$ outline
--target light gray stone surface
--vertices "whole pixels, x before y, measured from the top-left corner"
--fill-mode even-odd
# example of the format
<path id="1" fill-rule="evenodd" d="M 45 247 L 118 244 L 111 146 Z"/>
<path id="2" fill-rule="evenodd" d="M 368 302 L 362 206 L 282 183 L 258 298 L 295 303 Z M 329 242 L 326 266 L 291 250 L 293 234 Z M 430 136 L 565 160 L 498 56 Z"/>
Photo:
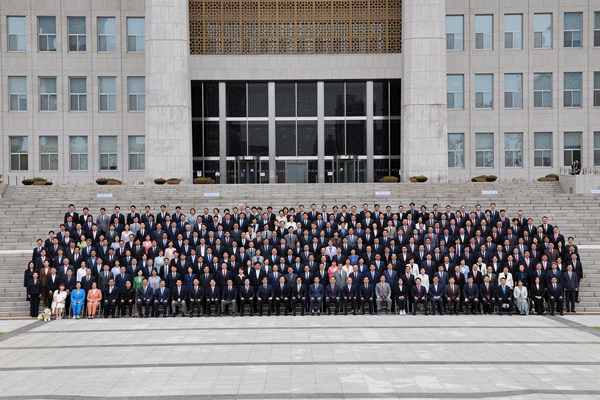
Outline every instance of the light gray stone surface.
<path id="1" fill-rule="evenodd" d="M 0 398 L 22 398 L 67 399 L 83 396 L 90 398 L 203 399 L 211 398 L 427 398 L 578 399 L 596 398 L 600 390 L 600 337 L 564 324 L 562 318 L 478 316 L 405 316 L 374 316 L 201 318 L 64 320 L 38 324 L 35 328 L 3 341 L 0 347 Z M 32 373 L 43 385 L 30 385 Z"/>

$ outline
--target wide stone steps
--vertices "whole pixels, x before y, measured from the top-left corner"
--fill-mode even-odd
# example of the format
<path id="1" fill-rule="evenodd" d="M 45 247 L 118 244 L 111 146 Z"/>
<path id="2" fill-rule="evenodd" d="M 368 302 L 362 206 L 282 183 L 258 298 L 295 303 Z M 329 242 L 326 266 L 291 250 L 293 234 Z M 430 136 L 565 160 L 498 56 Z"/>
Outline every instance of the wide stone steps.
<path id="1" fill-rule="evenodd" d="M 356 205 L 360 211 L 363 203 L 368 203 L 371 209 L 373 204 L 378 203 L 384 208 L 389 204 L 394 212 L 401 203 L 407 210 L 411 201 L 415 202 L 418 210 L 423 203 L 430 211 L 434 203 L 438 203 L 442 212 L 449 203 L 455 211 L 462 203 L 471 211 L 478 202 L 485 211 L 493 201 L 499 209 L 506 209 L 508 218 L 513 218 L 518 210 L 523 210 L 525 216 L 533 218 L 536 225 L 540 223 L 542 216 L 547 215 L 551 224 L 559 226 L 564 237 L 574 236 L 577 244 L 582 246 L 580 253 L 585 273 L 585 279 L 581 286 L 579 311 L 600 311 L 600 250 L 583 248 L 587 245 L 594 245 L 600 231 L 600 197 L 591 194 L 581 195 L 565 194 L 558 182 L 480 183 L 429 184 L 397 183 L 302 185 L 285 184 L 265 185 L 176 185 L 102 186 L 94 185 L 34 187 L 8 186 L 0 199 L 0 250 L 23 249 L 27 253 L 15 255 L 0 255 L 0 316 L 28 316 L 28 308 L 23 281 L 23 272 L 31 256 L 31 250 L 37 238 L 46 238 L 49 230 L 57 230 L 69 203 L 75 204 L 78 212 L 86 205 L 95 218 L 100 207 L 105 207 L 110 215 L 115 205 L 120 205 L 122 213 L 127 213 L 131 204 L 135 204 L 139 212 L 143 212 L 143 206 L 149 205 L 155 215 L 163 203 L 171 213 L 178 204 L 185 214 L 193 206 L 199 215 L 204 207 L 222 209 L 241 205 L 262 206 L 272 205 L 275 212 L 284 207 L 296 207 L 303 203 L 308 210 L 311 203 L 328 205 L 328 211 L 332 211 L 333 205 Z M 96 197 L 100 193 L 111 193 L 113 198 Z M 496 190 L 497 195 L 481 194 L 485 190 Z M 206 197 L 204 193 L 219 193 L 218 197 Z M 382 195 L 375 192 L 390 192 L 390 195 Z"/>

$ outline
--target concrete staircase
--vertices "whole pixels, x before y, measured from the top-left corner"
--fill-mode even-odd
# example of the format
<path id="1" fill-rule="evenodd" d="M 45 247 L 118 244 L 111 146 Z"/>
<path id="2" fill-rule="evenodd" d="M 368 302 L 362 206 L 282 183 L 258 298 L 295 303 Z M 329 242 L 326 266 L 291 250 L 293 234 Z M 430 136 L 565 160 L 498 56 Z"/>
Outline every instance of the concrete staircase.
<path id="1" fill-rule="evenodd" d="M 0 317 L 25 317 L 29 316 L 29 304 L 26 300 L 26 291 L 23 285 L 24 272 L 28 263 L 31 258 L 31 254 L 29 253 L 6 255 L 0 255 Z M 42 301 L 39 308 L 43 310 Z"/>
<path id="2" fill-rule="evenodd" d="M 389 204 L 395 212 L 400 203 L 407 209 L 411 201 L 430 209 L 437 202 L 442 210 L 449 203 L 455 211 L 463 203 L 470 212 L 478 202 L 484 210 L 494 201 L 499 209 L 506 209 L 508 217 L 513 217 L 521 209 L 526 217 L 531 217 L 539 225 L 542 216 L 547 215 L 551 223 L 558 226 L 565 237 L 573 236 L 579 246 L 586 277 L 582 289 L 581 302 L 577 311 L 600 311 L 600 245 L 596 248 L 595 240 L 600 232 L 600 198 L 595 195 L 583 195 L 565 194 L 558 182 L 494 183 L 468 183 L 459 184 L 372 183 L 368 184 L 323 184 L 223 185 L 105 186 L 91 185 L 69 186 L 7 186 L 0 200 L 0 250 L 28 250 L 25 256 L 4 256 L 2 274 L 8 276 L 11 268 L 17 271 L 14 278 L 16 285 L 4 279 L 0 280 L 0 302 L 5 296 L 13 300 L 22 288 L 22 273 L 37 238 L 45 239 L 49 230 L 57 230 L 69 203 L 74 203 L 78 212 L 85 206 L 89 207 L 94 218 L 98 215 L 100 207 L 105 207 L 110 214 L 116 204 L 126 213 L 134 203 L 140 213 L 145 205 L 149 205 L 155 214 L 163 203 L 171 213 L 179 204 L 186 215 L 192 206 L 201 214 L 203 207 L 223 209 L 241 205 L 272 206 L 276 212 L 284 206 L 293 207 L 304 204 L 308 210 L 311 203 L 328 205 L 329 212 L 334 205 L 356 205 L 360 211 L 363 203 L 368 203 L 371 209 L 376 202 L 384 209 Z M 111 194 L 111 198 L 97 197 L 98 194 Z M 0 307 L 0 317 L 9 315 Z M 27 315 L 24 311 L 15 310 L 14 314 Z M 491 190 L 496 194 L 481 194 Z"/>

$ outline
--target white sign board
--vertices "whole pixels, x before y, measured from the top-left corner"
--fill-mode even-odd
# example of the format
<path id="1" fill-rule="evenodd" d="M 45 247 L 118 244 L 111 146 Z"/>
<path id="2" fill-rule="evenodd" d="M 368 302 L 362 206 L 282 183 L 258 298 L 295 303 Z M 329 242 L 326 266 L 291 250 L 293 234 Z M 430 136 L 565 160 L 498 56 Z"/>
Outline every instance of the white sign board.
<path id="1" fill-rule="evenodd" d="M 498 194 L 497 190 L 485 190 L 481 192 L 483 193 L 481 194 L 486 195 L 496 195 Z"/>
<path id="2" fill-rule="evenodd" d="M 329 171 L 327 172 L 328 176 L 333 176 L 333 171 Z"/>
<path id="3" fill-rule="evenodd" d="M 266 175 L 266 173 L 262 172 L 260 174 L 261 177 L 265 177 Z"/>
<path id="4" fill-rule="evenodd" d="M 97 196 L 97 198 L 111 198 L 113 197 L 113 193 L 98 193 Z"/>
<path id="5" fill-rule="evenodd" d="M 600 194 L 600 189 L 594 189 L 590 190 L 590 193 L 593 194 Z"/>
<path id="6" fill-rule="evenodd" d="M 391 194 L 391 192 L 389 191 L 376 191 L 375 194 L 377 196 L 390 196 Z"/>
<path id="7" fill-rule="evenodd" d="M 204 195 L 204 197 L 219 197 L 220 195 L 220 193 L 218 192 L 205 192 Z"/>
<path id="8" fill-rule="evenodd" d="M 198 177 L 202 177 L 202 171 L 196 171 Z"/>

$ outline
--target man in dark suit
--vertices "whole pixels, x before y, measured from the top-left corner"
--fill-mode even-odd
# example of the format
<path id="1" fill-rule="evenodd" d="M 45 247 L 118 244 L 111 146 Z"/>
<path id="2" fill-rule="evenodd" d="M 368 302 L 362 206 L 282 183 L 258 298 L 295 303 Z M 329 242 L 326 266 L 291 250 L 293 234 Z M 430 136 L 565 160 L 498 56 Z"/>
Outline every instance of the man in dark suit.
<path id="1" fill-rule="evenodd" d="M 103 300 L 104 318 L 108 318 L 109 312 L 110 310 L 111 317 L 114 318 L 115 316 L 115 310 L 117 305 L 117 301 L 119 297 L 119 289 L 115 285 L 114 279 L 110 279 L 107 287 L 104 291 L 103 296 Z"/>
<path id="2" fill-rule="evenodd" d="M 310 285 L 309 292 L 310 305 L 309 303 L 311 315 L 313 315 L 315 311 L 315 304 L 317 307 L 317 315 L 321 315 L 322 300 L 324 296 L 324 290 L 323 285 L 320 284 L 320 280 L 319 276 L 314 276 L 314 283 Z"/>
<path id="3" fill-rule="evenodd" d="M 503 304 L 508 304 L 508 312 L 510 317 L 512 315 L 513 303 L 512 289 L 506 285 L 506 277 L 501 277 L 500 284 L 497 289 L 497 299 L 498 303 L 499 315 L 502 315 Z"/>
<path id="4" fill-rule="evenodd" d="M 563 289 L 561 285 L 557 283 L 557 278 L 552 276 L 551 283 L 547 288 L 547 295 L 550 302 L 550 307 L 551 315 L 555 315 L 555 303 L 556 305 L 556 311 L 561 313 L 559 314 L 564 316 L 563 301 L 564 297 L 563 296 Z"/>
<path id="5" fill-rule="evenodd" d="M 160 288 L 158 288 L 154 294 L 154 301 L 153 305 L 154 311 L 154 315 L 157 319 L 160 316 L 159 307 L 162 306 L 164 312 L 163 317 L 166 317 L 168 313 L 168 306 L 170 299 L 170 290 L 166 286 L 166 282 L 163 278 L 160 283 Z"/>
<path id="6" fill-rule="evenodd" d="M 496 290 L 494 285 L 490 281 L 490 275 L 484 275 L 484 282 L 480 287 L 481 298 L 482 304 L 482 312 L 485 314 L 491 313 L 492 315 L 494 312 L 494 308 L 496 303 L 495 298 L 496 300 L 496 293 L 495 295 Z"/>
<path id="7" fill-rule="evenodd" d="M 177 317 L 177 307 L 180 307 L 181 311 L 182 317 L 186 317 L 186 312 L 188 297 L 187 289 L 182 286 L 182 280 L 178 279 L 176 283 L 176 287 L 174 289 L 171 293 L 171 299 L 172 317 Z"/>
<path id="8" fill-rule="evenodd" d="M 197 315 L 198 317 L 202 314 L 204 295 L 204 288 L 200 285 L 200 281 L 196 278 L 193 282 L 193 286 L 188 295 L 189 299 L 189 307 L 190 317 L 193 317 L 194 307 L 196 307 L 197 311 Z"/>
<path id="9" fill-rule="evenodd" d="M 455 282 L 454 276 L 450 276 L 449 280 L 449 284 L 444 288 L 444 295 L 447 305 L 447 309 L 450 314 L 454 311 L 455 315 L 458 315 L 460 308 L 461 288 Z"/>
<path id="10" fill-rule="evenodd" d="M 66 224 L 68 220 L 68 217 L 71 217 L 73 221 L 78 223 L 80 220 L 79 215 L 75 210 L 75 206 L 72 204 L 69 205 L 69 210 L 64 216 L 64 222 L 62 223 Z"/>
<path id="11" fill-rule="evenodd" d="M 254 308 L 254 287 L 252 286 L 249 278 L 245 278 L 244 285 L 240 287 L 240 315 L 244 317 L 244 305 L 249 304 L 250 316 L 253 316 Z"/>
<path id="12" fill-rule="evenodd" d="M 567 270 L 564 274 L 563 278 L 565 295 L 567 312 L 575 312 L 575 304 L 576 294 L 579 288 L 579 281 L 577 273 L 573 271 L 573 267 L 572 263 L 567 265 Z"/>
<path id="13" fill-rule="evenodd" d="M 336 279 L 332 276 L 329 283 L 325 288 L 325 308 L 328 315 L 331 315 L 331 311 L 329 307 L 332 302 L 336 303 L 335 304 L 335 315 L 338 315 L 340 306 L 341 290 L 336 284 Z"/>
<path id="14" fill-rule="evenodd" d="M 291 301 L 292 315 L 295 316 L 296 314 L 296 304 L 300 303 L 302 307 L 301 311 L 301 315 L 304 316 L 306 304 L 307 289 L 307 285 L 303 283 L 302 277 L 296 277 L 296 283 L 292 284 Z"/>
<path id="15" fill-rule="evenodd" d="M 220 290 L 216 283 L 215 279 L 210 279 L 209 286 L 207 290 L 205 290 L 205 295 L 206 299 L 205 304 L 205 313 L 206 317 L 210 317 L 210 306 L 214 304 L 215 316 L 219 315 L 220 309 Z"/>
<path id="16" fill-rule="evenodd" d="M 372 284 L 367 276 L 363 277 L 363 282 L 357 289 L 357 298 L 360 298 L 360 308 L 363 315 L 365 314 L 365 303 L 369 303 L 369 310 L 371 315 L 374 314 L 374 283 Z"/>
<path id="17" fill-rule="evenodd" d="M 265 302 L 268 307 L 267 312 L 267 316 L 271 315 L 273 295 L 273 290 L 272 286 L 268 284 L 268 277 L 264 276 L 262 279 L 262 285 L 258 286 L 256 294 L 257 298 L 257 304 L 259 316 L 263 315 L 262 306 Z"/>
<path id="18" fill-rule="evenodd" d="M 137 307 L 139 319 L 144 317 L 149 318 L 150 310 L 152 305 L 153 291 L 151 287 L 149 287 L 147 278 L 144 278 L 143 281 L 142 286 L 138 288 L 137 295 Z"/>
<path id="19" fill-rule="evenodd" d="M 444 315 L 444 303 L 443 299 L 444 291 L 444 287 L 439 282 L 438 276 L 433 276 L 433 282 L 430 286 L 428 294 L 430 299 L 431 307 L 431 311 L 432 315 L 435 315 L 436 304 L 438 306 L 438 310 L 440 315 Z"/>
<path id="20" fill-rule="evenodd" d="M 356 294 L 358 282 L 355 285 L 351 277 L 348 277 L 345 284 L 342 289 L 343 303 L 343 307 L 344 315 L 347 315 L 348 305 L 350 302 L 352 309 L 353 315 L 356 315 L 357 309 L 357 298 Z"/>
<path id="21" fill-rule="evenodd" d="M 273 284 L 273 288 L 274 306 L 276 315 L 280 316 L 280 303 L 281 305 L 283 302 L 285 314 L 287 317 L 290 307 L 291 287 L 286 284 L 286 280 L 283 275 L 279 275 L 279 278 L 277 282 Z"/>
<path id="22" fill-rule="evenodd" d="M 415 280 L 415 284 L 412 288 L 413 308 L 413 315 L 416 315 L 416 310 L 419 303 L 423 304 L 423 311 L 424 315 L 428 315 L 427 296 L 427 292 L 424 286 L 421 285 L 421 280 L 418 276 Z"/>
<path id="23" fill-rule="evenodd" d="M 232 312 L 232 316 L 235 316 L 236 312 L 237 288 L 233 284 L 233 279 L 228 279 L 226 287 L 222 290 L 221 299 L 221 317 L 226 313 L 226 309 L 230 308 Z"/>
<path id="24" fill-rule="evenodd" d="M 465 285 L 463 289 L 466 314 L 468 315 L 471 310 L 475 316 L 478 312 L 479 306 L 479 290 L 478 285 L 474 283 L 474 278 L 471 274 L 468 278 L 468 282 Z"/>

